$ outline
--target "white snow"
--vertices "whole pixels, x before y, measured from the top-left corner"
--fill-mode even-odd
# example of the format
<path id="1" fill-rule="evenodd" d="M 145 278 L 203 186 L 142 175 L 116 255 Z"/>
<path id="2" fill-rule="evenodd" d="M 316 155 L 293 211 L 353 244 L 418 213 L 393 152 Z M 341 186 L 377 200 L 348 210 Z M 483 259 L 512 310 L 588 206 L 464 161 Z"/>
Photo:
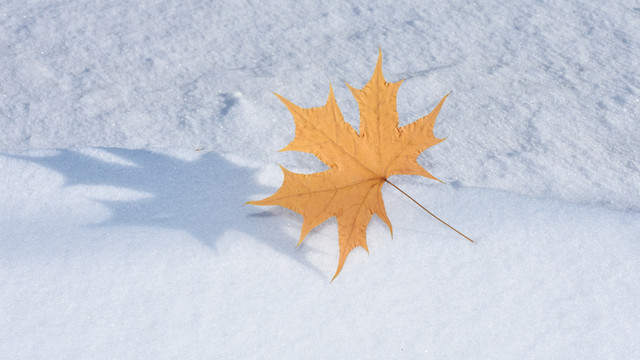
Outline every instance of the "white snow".
<path id="1" fill-rule="evenodd" d="M 3 0 L 0 4 L 0 313 L 0 358 L 160 358 L 573 359 L 640 359 L 640 163 L 640 7 L 629 2 L 555 1 L 498 2 L 346 1 L 327 4 L 311 1 L 30 1 Z M 358 108 L 344 82 L 361 88 L 371 75 L 380 46 L 386 80 L 406 79 L 399 91 L 398 108 L 402 125 L 427 114 L 444 95 L 452 91 L 437 119 L 436 135 L 448 139 L 422 154 L 419 162 L 448 185 L 410 176 L 395 177 L 393 181 L 432 211 L 475 240 L 471 244 L 429 216 L 393 188 L 384 188 L 386 208 L 394 227 L 394 238 L 377 217 L 368 227 L 369 253 L 355 248 L 338 278 L 330 284 L 338 259 L 337 226 L 333 218 L 316 229 L 296 248 L 302 218 L 286 209 L 242 205 L 275 192 L 282 180 L 279 162 L 293 171 L 311 173 L 325 166 L 307 154 L 277 152 L 295 136 L 291 115 L 272 93 L 277 92 L 304 108 L 324 104 L 331 83 L 346 120 L 358 129 Z"/>

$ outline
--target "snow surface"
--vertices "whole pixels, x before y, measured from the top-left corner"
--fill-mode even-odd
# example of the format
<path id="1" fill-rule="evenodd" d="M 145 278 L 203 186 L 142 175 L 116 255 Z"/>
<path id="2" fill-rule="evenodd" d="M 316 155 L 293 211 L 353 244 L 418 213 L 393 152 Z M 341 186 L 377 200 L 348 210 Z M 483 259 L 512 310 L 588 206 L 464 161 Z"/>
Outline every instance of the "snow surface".
<path id="1" fill-rule="evenodd" d="M 222 1 L 3 1 L 0 9 L 0 358 L 228 358 L 625 359 L 640 358 L 640 168 L 640 7 L 629 2 L 563 1 L 404 2 Z M 297 249 L 301 217 L 285 209 L 243 206 L 244 202 L 271 194 L 283 181 L 278 162 L 297 172 L 316 172 L 325 166 L 307 154 L 276 152 L 293 138 L 294 126 L 289 113 L 271 92 L 278 92 L 300 106 L 323 105 L 331 83 L 346 120 L 358 129 L 357 106 L 343 82 L 361 88 L 371 75 L 379 46 L 384 54 L 383 70 L 388 81 L 406 79 L 399 91 L 398 108 L 402 125 L 428 113 L 445 93 L 452 91 L 437 120 L 436 135 L 448 139 L 422 154 L 419 162 L 448 185 L 409 176 L 394 178 L 394 182 L 448 222 L 477 241 L 469 243 L 433 219 L 392 188 L 384 188 L 387 211 L 394 226 L 394 238 L 376 217 L 368 228 L 369 255 L 360 247 L 351 253 L 340 276 L 330 284 L 338 260 L 337 225 L 332 219 L 313 231 Z"/>

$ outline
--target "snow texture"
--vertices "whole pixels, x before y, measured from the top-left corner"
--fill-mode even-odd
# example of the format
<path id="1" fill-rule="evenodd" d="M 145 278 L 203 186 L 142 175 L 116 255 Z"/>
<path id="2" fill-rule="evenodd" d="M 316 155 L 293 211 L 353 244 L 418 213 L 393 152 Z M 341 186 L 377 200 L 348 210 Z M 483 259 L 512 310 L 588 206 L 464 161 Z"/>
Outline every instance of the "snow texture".
<path id="1" fill-rule="evenodd" d="M 631 359 L 640 357 L 640 169 L 640 6 L 624 1 L 449 1 L 348 1 L 329 3 L 310 1 L 27 1 L 3 0 L 0 7 L 0 357 L 9 359 L 96 358 L 443 359 Z M 427 114 L 444 94 L 451 93 L 438 117 L 435 133 L 448 139 L 423 153 L 418 161 L 447 185 L 407 175 L 392 180 L 433 212 L 474 239 L 473 245 L 437 222 L 392 188 L 383 189 L 387 212 L 394 226 L 394 238 L 376 217 L 368 228 L 369 255 L 360 247 L 351 253 L 340 276 L 330 284 L 338 259 L 337 226 L 333 218 L 315 230 L 296 248 L 302 218 L 286 209 L 243 206 L 245 202 L 271 194 L 283 181 L 278 162 L 297 172 L 316 172 L 325 166 L 308 154 L 276 152 L 293 139 L 295 124 L 273 91 L 304 107 L 323 105 L 331 83 L 346 120 L 358 129 L 358 106 L 344 83 L 362 88 L 373 71 L 379 47 L 383 52 L 383 72 L 389 81 L 405 80 L 397 96 L 402 125 Z"/>

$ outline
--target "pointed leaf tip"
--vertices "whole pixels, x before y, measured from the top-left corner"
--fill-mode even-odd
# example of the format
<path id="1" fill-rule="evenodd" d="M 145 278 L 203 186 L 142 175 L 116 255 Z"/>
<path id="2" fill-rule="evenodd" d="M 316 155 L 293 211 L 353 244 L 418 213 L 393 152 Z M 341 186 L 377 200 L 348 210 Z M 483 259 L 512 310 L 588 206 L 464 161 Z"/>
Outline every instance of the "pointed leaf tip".
<path id="1" fill-rule="evenodd" d="M 379 51 L 378 58 L 376 64 L 375 71 L 376 75 L 378 72 L 381 76 L 382 74 L 382 53 L 380 48 Z M 384 76 L 381 77 L 384 79 Z"/>

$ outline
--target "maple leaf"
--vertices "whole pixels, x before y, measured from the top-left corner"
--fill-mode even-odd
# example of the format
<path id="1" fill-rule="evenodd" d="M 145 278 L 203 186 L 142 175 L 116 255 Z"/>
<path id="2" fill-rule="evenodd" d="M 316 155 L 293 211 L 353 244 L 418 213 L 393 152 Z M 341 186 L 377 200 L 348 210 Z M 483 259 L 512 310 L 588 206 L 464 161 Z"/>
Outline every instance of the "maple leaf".
<path id="1" fill-rule="evenodd" d="M 438 180 L 417 163 L 417 157 L 426 149 L 444 140 L 435 137 L 433 131 L 436 118 L 447 96 L 446 94 L 432 112 L 410 124 L 399 127 L 396 98 L 402 80 L 394 83 L 385 82 L 382 72 L 382 54 L 380 50 L 373 77 L 361 90 L 348 86 L 359 105 L 360 119 L 359 133 L 344 121 L 331 87 L 326 104 L 322 107 L 302 108 L 276 94 L 292 114 L 295 124 L 295 136 L 292 142 L 280 151 L 299 151 L 313 154 L 328 166 L 328 170 L 312 174 L 299 174 L 291 172 L 281 166 L 284 176 L 283 184 L 276 193 L 262 200 L 247 202 L 254 205 L 277 205 L 288 208 L 302 215 L 303 221 L 298 246 L 310 231 L 328 219 L 335 216 L 338 224 L 340 254 L 337 270 L 333 279 L 339 274 L 350 251 L 359 245 L 368 252 L 366 240 L 366 229 L 374 213 L 386 223 L 392 235 L 392 225 L 386 213 L 381 191 L 382 187 L 386 182 L 403 192 L 387 180 L 391 175 L 418 175 Z"/>

